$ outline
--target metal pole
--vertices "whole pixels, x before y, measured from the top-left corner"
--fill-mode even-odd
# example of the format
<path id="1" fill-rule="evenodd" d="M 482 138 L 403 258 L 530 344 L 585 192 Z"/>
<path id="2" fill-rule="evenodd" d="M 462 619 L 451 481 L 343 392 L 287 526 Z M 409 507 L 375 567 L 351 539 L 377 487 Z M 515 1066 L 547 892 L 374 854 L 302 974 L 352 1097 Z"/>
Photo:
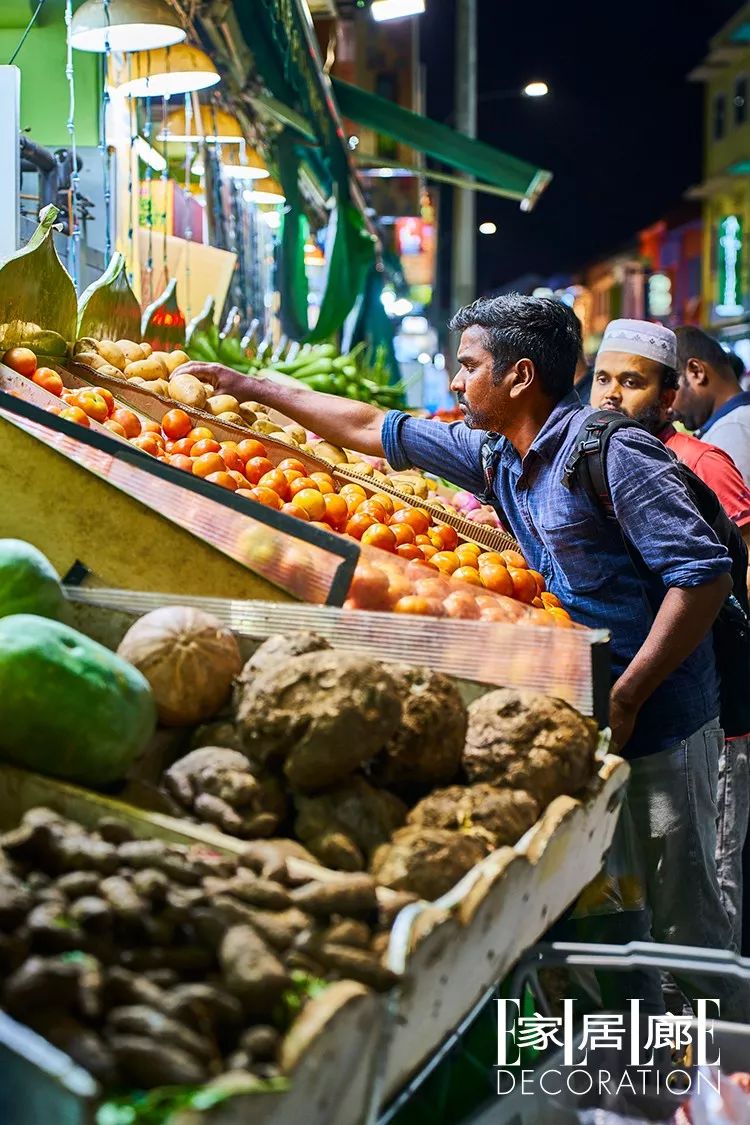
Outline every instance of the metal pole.
<path id="1" fill-rule="evenodd" d="M 470 137 L 476 137 L 477 113 L 476 70 L 477 64 L 477 0 L 457 0 L 456 12 L 455 95 L 455 118 L 457 130 Z M 452 312 L 476 298 L 476 212 L 475 191 L 466 189 L 454 189 L 454 206 L 452 240 Z"/>
<path id="2" fill-rule="evenodd" d="M 0 119 L 0 262 L 14 254 L 19 247 L 20 213 L 20 149 L 19 142 L 20 70 L 14 66 L 0 66 L 0 102 L 4 111 Z"/>

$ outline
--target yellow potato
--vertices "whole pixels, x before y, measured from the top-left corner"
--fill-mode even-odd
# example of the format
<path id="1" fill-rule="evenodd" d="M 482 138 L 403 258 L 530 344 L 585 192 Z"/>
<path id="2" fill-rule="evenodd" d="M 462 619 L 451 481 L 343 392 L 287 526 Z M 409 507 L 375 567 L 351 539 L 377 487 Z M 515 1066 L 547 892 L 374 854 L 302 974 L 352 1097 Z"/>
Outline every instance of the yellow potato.
<path id="1" fill-rule="evenodd" d="M 96 352 L 91 352 L 81 351 L 75 357 L 76 361 L 81 363 L 96 370 L 105 367 L 111 367 L 112 365 L 108 364 L 106 360 Z"/>
<path id="2" fill-rule="evenodd" d="M 74 356 L 78 356 L 81 353 L 91 353 L 98 354 L 97 349 L 98 349 L 99 341 L 89 337 L 79 338 L 74 345 Z"/>
<path id="3" fill-rule="evenodd" d="M 301 444 L 307 440 L 307 432 L 305 428 L 296 423 L 291 424 L 283 427 L 284 431 L 295 439 L 296 444 Z"/>
<path id="4" fill-rule="evenodd" d="M 148 353 L 138 344 L 128 340 L 119 340 L 115 343 L 122 351 L 128 364 L 134 362 L 147 359 L 150 352 L 150 348 Z"/>
<path id="5" fill-rule="evenodd" d="M 220 394 L 208 398 L 207 403 L 208 410 L 215 416 L 228 412 L 239 414 L 239 404 L 236 398 L 230 395 Z"/>
<path id="6" fill-rule="evenodd" d="M 148 357 L 150 362 L 159 364 L 162 370 L 163 376 L 164 378 L 168 378 L 170 374 L 170 369 L 168 363 L 168 353 L 160 351 L 152 351 L 150 357 Z"/>
<path id="7" fill-rule="evenodd" d="M 347 458 L 343 450 L 330 443 L 324 441 L 320 441 L 313 444 L 310 451 L 334 465 L 347 463 Z"/>
<path id="8" fill-rule="evenodd" d="M 247 423 L 253 423 L 257 417 L 257 411 L 253 408 L 257 405 L 254 403 L 244 402 L 239 404 L 239 412 Z"/>
<path id="9" fill-rule="evenodd" d="M 268 434 L 283 433 L 282 428 L 275 423 L 266 418 L 267 419 L 258 419 L 252 424 L 251 428 L 256 432 L 264 434 Z"/>
<path id="10" fill-rule="evenodd" d="M 293 435 L 283 430 L 278 431 L 273 431 L 272 436 L 274 439 L 289 445 L 295 448 L 300 448 L 300 443 L 296 441 Z"/>
<path id="11" fill-rule="evenodd" d="M 139 346 L 144 353 L 144 357 L 147 358 L 152 354 L 152 347 L 149 343 L 145 341 L 141 341 Z"/>
<path id="12" fill-rule="evenodd" d="M 170 353 L 167 353 L 166 358 L 168 369 L 170 374 L 178 367 L 191 361 L 190 358 L 183 350 L 176 350 Z"/>
<path id="13" fill-rule="evenodd" d="M 355 464 L 350 464 L 348 467 L 350 471 L 359 475 L 367 476 L 369 477 L 374 475 L 374 471 L 373 466 L 366 462 L 361 461 Z"/>
<path id="14" fill-rule="evenodd" d="M 135 376 L 142 377 L 145 381 L 149 381 L 166 378 L 166 372 L 162 364 L 157 360 L 152 357 L 130 363 L 125 367 L 124 374 L 129 380 Z"/>
<path id="15" fill-rule="evenodd" d="M 123 373 L 127 362 L 126 358 L 121 348 L 115 343 L 109 340 L 99 341 L 97 348 L 98 354 L 104 358 L 109 363 Z"/>
<path id="16" fill-rule="evenodd" d="M 206 392 L 201 382 L 193 376 L 185 374 L 171 378 L 168 387 L 168 392 L 170 397 L 181 404 L 198 409 L 205 409 L 207 399 Z"/>
<path id="17" fill-rule="evenodd" d="M 149 381 L 143 381 L 141 385 L 143 389 L 169 398 L 169 384 L 166 379 L 156 379 Z"/>
<path id="18" fill-rule="evenodd" d="M 250 400 L 240 403 L 240 409 L 246 408 L 247 410 L 256 414 L 260 413 L 265 414 L 267 411 L 267 407 L 257 402 Z"/>
<path id="19" fill-rule="evenodd" d="M 250 425 L 239 413 L 232 411 L 225 411 L 215 416 L 217 421 L 229 423 L 246 428 Z"/>

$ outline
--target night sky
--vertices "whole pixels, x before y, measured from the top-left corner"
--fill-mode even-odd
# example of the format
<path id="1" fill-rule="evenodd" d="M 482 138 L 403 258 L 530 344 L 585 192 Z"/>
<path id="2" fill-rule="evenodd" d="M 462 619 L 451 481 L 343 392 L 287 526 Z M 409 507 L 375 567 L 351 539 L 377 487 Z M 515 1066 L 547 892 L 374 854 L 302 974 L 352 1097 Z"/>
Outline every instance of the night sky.
<path id="1" fill-rule="evenodd" d="M 496 236 L 478 238 L 478 290 L 485 293 L 529 272 L 547 275 L 575 269 L 626 244 L 634 232 L 661 217 L 701 175 L 702 135 L 702 86 L 686 82 L 686 75 L 707 52 L 708 40 L 740 6 L 739 0 L 632 0 L 626 3 L 570 4 L 553 0 L 479 1 L 478 95 L 500 89 L 519 89 L 531 79 L 545 79 L 553 92 L 545 99 L 519 98 L 479 101 L 478 136 L 501 149 L 554 172 L 554 179 L 531 214 L 522 214 L 514 202 L 479 194 L 476 220 L 493 219 L 499 227 Z M 453 0 L 428 0 L 426 14 L 421 17 L 422 56 L 427 68 L 427 113 L 443 121 L 453 110 Z M 447 200 L 440 212 L 446 224 L 451 220 Z"/>

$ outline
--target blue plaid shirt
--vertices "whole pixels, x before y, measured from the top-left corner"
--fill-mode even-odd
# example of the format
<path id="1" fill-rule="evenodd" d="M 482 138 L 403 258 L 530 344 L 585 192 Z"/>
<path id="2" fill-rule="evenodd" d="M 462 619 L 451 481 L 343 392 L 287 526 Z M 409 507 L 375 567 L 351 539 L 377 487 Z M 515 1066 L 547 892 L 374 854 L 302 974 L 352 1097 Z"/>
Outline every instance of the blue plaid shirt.
<path id="1" fill-rule="evenodd" d="M 498 442 L 494 494 L 530 566 L 539 571 L 578 623 L 610 631 L 614 678 L 622 672 L 645 641 L 668 587 L 699 587 L 730 571 L 731 558 L 697 511 L 664 444 L 643 430 L 623 427 L 612 436 L 607 453 L 607 471 L 617 522 L 607 520 L 595 498 L 577 481 L 568 489 L 562 482 L 564 466 L 590 407 L 583 407 L 574 391 L 557 405 L 522 460 L 508 440 Z M 625 756 L 634 757 L 659 751 L 685 738 L 719 714 L 718 685 L 710 633 L 687 660 L 659 686 L 641 710 Z M 485 488 L 479 451 L 486 433 L 468 428 L 462 421 L 450 424 L 417 419 L 393 410 L 383 419 L 382 442 L 388 460 L 396 470 L 416 465 L 479 495 Z M 651 582 L 639 577 L 623 543 L 624 532 L 651 571 Z"/>

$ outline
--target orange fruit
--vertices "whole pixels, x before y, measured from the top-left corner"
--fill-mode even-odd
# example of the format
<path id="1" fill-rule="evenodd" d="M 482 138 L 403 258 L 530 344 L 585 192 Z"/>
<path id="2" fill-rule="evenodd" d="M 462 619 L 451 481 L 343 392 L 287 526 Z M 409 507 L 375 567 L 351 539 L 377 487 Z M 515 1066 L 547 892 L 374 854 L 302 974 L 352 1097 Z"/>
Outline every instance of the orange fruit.
<path id="1" fill-rule="evenodd" d="M 408 524 L 401 523 L 390 526 L 395 536 L 397 545 L 411 544 L 415 544 L 415 534 L 413 528 Z"/>
<path id="2" fill-rule="evenodd" d="M 286 478 L 289 484 L 296 480 L 305 478 L 305 473 L 295 469 L 285 469 L 281 470 Z"/>
<path id="3" fill-rule="evenodd" d="M 384 523 L 375 523 L 364 531 L 361 538 L 362 545 L 376 547 L 394 553 L 396 546 L 396 539 L 392 530 Z"/>
<path id="4" fill-rule="evenodd" d="M 186 436 L 191 438 L 195 441 L 213 439 L 214 436 L 211 430 L 204 426 L 192 428 Z"/>
<path id="5" fill-rule="evenodd" d="M 166 437 L 172 441 L 176 441 L 186 437 L 192 428 L 192 421 L 188 414 L 183 410 L 178 408 L 174 408 L 166 412 L 162 419 L 161 426 L 163 432 Z"/>
<path id="6" fill-rule="evenodd" d="M 89 419 L 87 414 L 79 406 L 68 406 L 61 410 L 59 416 L 68 420 L 87 427 L 89 426 Z"/>
<path id="7" fill-rule="evenodd" d="M 478 558 L 478 566 L 481 572 L 482 566 L 493 564 L 507 566 L 503 555 L 497 552 L 491 552 L 485 551 L 480 554 Z"/>
<path id="8" fill-rule="evenodd" d="M 189 437 L 186 437 L 173 442 L 172 452 L 176 454 L 185 455 L 189 456 L 193 446 L 196 444 L 195 440 Z"/>
<path id="9" fill-rule="evenodd" d="M 242 472 L 228 468 L 227 470 L 229 474 L 235 481 L 238 488 L 248 489 L 251 487 L 249 482 Z"/>
<path id="10" fill-rule="evenodd" d="M 323 519 L 326 513 L 326 507 L 323 495 L 315 488 L 304 488 L 293 495 L 291 502 L 296 506 L 303 508 L 309 514 L 311 521 L 318 521 Z"/>
<path id="11" fill-rule="evenodd" d="M 253 487 L 250 491 L 252 498 L 265 506 L 280 510 L 282 506 L 282 501 L 278 494 L 272 489 L 265 487 Z"/>
<path id="12" fill-rule="evenodd" d="M 278 469 L 272 469 L 261 476 L 257 483 L 261 487 L 265 487 L 273 489 L 280 497 L 282 501 L 286 501 L 290 499 L 290 486 L 283 472 Z"/>
<path id="13" fill-rule="evenodd" d="M 375 610 L 388 608 L 389 602 L 389 580 L 385 572 L 367 562 L 360 561 L 357 566 L 349 590 L 349 597 L 358 608 Z"/>
<path id="14" fill-rule="evenodd" d="M 548 606 L 546 609 L 546 613 L 551 616 L 556 624 L 565 627 L 571 627 L 573 623 L 571 617 L 564 608 L 556 606 Z"/>
<path id="15" fill-rule="evenodd" d="M 183 454 L 171 454 L 168 459 L 168 464 L 187 472 L 192 473 L 194 462 L 190 457 Z"/>
<path id="16" fill-rule="evenodd" d="M 395 553 L 400 557 L 409 560 L 421 560 L 423 557 L 420 548 L 413 543 L 406 542 L 396 545 Z"/>
<path id="17" fill-rule="evenodd" d="M 408 595 L 398 600 L 393 608 L 394 612 L 398 613 L 422 615 L 429 615 L 431 611 L 431 601 L 427 598 L 417 595 Z"/>
<path id="18" fill-rule="evenodd" d="M 477 568 L 472 566 L 460 566 L 453 572 L 452 577 L 477 586 L 482 586 L 482 582 Z"/>
<path id="19" fill-rule="evenodd" d="M 423 509 L 417 508 L 404 508 L 392 514 L 391 523 L 399 523 L 404 522 L 410 524 L 417 535 L 425 535 L 431 524 L 431 518 L 428 512 Z"/>
<path id="20" fill-rule="evenodd" d="M 522 569 L 528 569 L 528 564 L 522 555 L 518 552 L 514 550 L 507 550 L 501 553 L 503 559 L 508 567 L 512 567 Z"/>
<path id="21" fill-rule="evenodd" d="M 336 531 L 343 531 L 348 519 L 348 507 L 345 499 L 333 492 L 334 493 L 323 493 L 323 497 L 325 506 L 325 521 L 331 525 Z"/>
<path id="22" fill-rule="evenodd" d="M 442 551 L 454 551 L 458 543 L 458 536 L 455 530 L 452 526 L 440 524 L 433 530 L 438 539 L 438 543 L 431 537 L 434 544 Z"/>
<path id="23" fill-rule="evenodd" d="M 111 418 L 105 421 L 103 425 L 118 436 L 122 438 L 126 438 L 126 434 L 124 428 L 117 422 Z"/>
<path id="24" fill-rule="evenodd" d="M 109 414 L 108 406 L 105 400 L 94 391 L 82 390 L 77 395 L 77 404 L 92 419 L 102 424 L 108 418 Z"/>
<path id="25" fill-rule="evenodd" d="M 290 503 L 285 503 L 280 510 L 285 514 L 299 518 L 306 522 L 310 522 L 310 517 L 305 509 Z"/>
<path id="26" fill-rule="evenodd" d="M 257 485 L 261 477 L 275 468 L 272 463 L 266 456 L 255 456 L 245 461 L 245 475 L 252 486 Z M 241 456 L 244 456 L 242 449 L 244 442 L 240 442 L 238 446 Z"/>
<path id="27" fill-rule="evenodd" d="M 227 471 L 217 471 L 206 476 L 205 479 L 224 488 L 232 491 L 236 491 L 238 486 L 236 481 Z"/>
<path id="28" fill-rule="evenodd" d="M 438 553 L 436 547 L 429 543 L 425 544 L 420 544 L 420 550 L 425 561 L 429 561 L 434 555 Z"/>
<path id="29" fill-rule="evenodd" d="M 198 457 L 193 457 L 193 471 L 194 475 L 204 478 L 214 473 L 225 471 L 226 467 L 223 459 L 218 452 L 207 452 Z"/>
<path id="30" fill-rule="evenodd" d="M 277 467 L 284 472 L 291 471 L 297 472 L 301 475 L 306 475 L 306 470 L 304 465 L 298 458 L 286 458 L 281 461 Z"/>
<path id="31" fill-rule="evenodd" d="M 154 433 L 161 436 L 161 429 L 159 425 L 156 421 L 149 419 L 143 419 L 141 423 L 141 433 Z"/>
<path id="32" fill-rule="evenodd" d="M 254 458 L 266 458 L 267 452 L 266 448 L 258 439 L 242 439 L 238 444 L 238 450 L 242 459 L 246 462 Z"/>
<path id="33" fill-rule="evenodd" d="M 241 456 L 238 449 L 237 443 L 230 441 L 220 442 L 220 453 L 224 460 L 228 470 L 233 470 L 244 474 L 245 470 L 245 461 Z"/>
<path id="34" fill-rule="evenodd" d="M 58 373 L 47 367 L 40 367 L 32 375 L 33 382 L 41 386 L 50 393 L 58 397 L 62 395 L 64 387 L 62 379 Z"/>
<path id="35" fill-rule="evenodd" d="M 546 608 L 563 608 L 562 604 L 558 598 L 554 593 L 545 590 L 540 593 L 540 598 Z"/>
<path id="36" fill-rule="evenodd" d="M 345 528 L 346 534 L 360 541 L 365 531 L 376 523 L 375 519 L 366 513 L 360 513 L 358 510 L 347 522 Z"/>
<path id="37" fill-rule="evenodd" d="M 150 433 L 143 433 L 130 440 L 131 444 L 153 456 L 156 457 L 164 453 L 163 445 L 156 434 Z"/>
<path id="38" fill-rule="evenodd" d="M 500 563 L 489 563 L 479 569 L 479 576 L 482 585 L 493 592 L 509 596 L 514 596 L 514 585 L 507 567 Z M 536 592 L 535 582 L 533 591 Z"/>
<path id="39" fill-rule="evenodd" d="M 310 478 L 317 486 L 323 494 L 335 493 L 335 487 L 333 479 L 328 473 L 320 472 L 315 472 L 310 474 Z"/>
<path id="40" fill-rule="evenodd" d="M 3 357 L 3 362 L 14 371 L 28 378 L 32 377 L 37 368 L 37 361 L 34 352 L 29 349 L 20 347 L 7 350 Z"/>
<path id="41" fill-rule="evenodd" d="M 387 493 L 379 492 L 372 495 L 371 499 L 381 504 L 381 505 L 389 516 L 393 514 L 395 509 L 392 498 Z"/>
<path id="42" fill-rule="evenodd" d="M 513 590 L 513 596 L 523 603 L 530 604 L 537 595 L 537 586 L 536 581 L 531 572 L 527 569 L 511 566 L 507 566 L 508 574 L 512 580 Z"/>
<path id="43" fill-rule="evenodd" d="M 108 389 L 99 387 L 95 387 L 94 389 L 98 395 L 104 399 L 108 407 L 108 415 L 111 417 L 114 412 L 116 405 L 114 397 Z"/>
<path id="44" fill-rule="evenodd" d="M 468 566 L 476 568 L 478 565 L 478 559 L 481 554 L 481 549 L 478 545 L 468 542 L 464 542 L 457 545 L 454 552 L 458 556 L 462 566 Z"/>
<path id="45" fill-rule="evenodd" d="M 529 573 L 534 577 L 537 587 L 538 594 L 540 594 L 546 590 L 546 585 L 544 577 L 541 573 L 531 569 L 529 569 Z"/>
<path id="46" fill-rule="evenodd" d="M 306 489 L 312 489 L 320 491 L 317 482 L 309 476 L 298 476 L 289 485 L 290 496 L 293 497 L 296 493 Z"/>
<path id="47" fill-rule="evenodd" d="M 198 458 L 206 454 L 215 453 L 220 455 L 221 451 L 220 443 L 211 437 L 210 439 L 199 439 L 192 447 L 190 454 L 193 458 Z"/>
<path id="48" fill-rule="evenodd" d="M 442 550 L 435 553 L 430 560 L 430 564 L 442 572 L 449 575 L 459 568 L 460 564 L 460 560 L 454 552 L 446 550 Z"/>
<path id="49" fill-rule="evenodd" d="M 445 612 L 448 617 L 464 619 L 478 619 L 480 615 L 480 609 L 474 596 L 466 591 L 454 590 L 442 601 Z"/>
<path id="50" fill-rule="evenodd" d="M 357 511 L 368 514 L 373 516 L 377 523 L 387 524 L 388 514 L 383 506 L 379 502 L 372 499 L 368 499 L 358 507 Z"/>
<path id="51" fill-rule="evenodd" d="M 117 407 L 112 415 L 112 419 L 121 425 L 127 438 L 131 439 L 137 437 L 141 432 L 141 424 L 138 416 L 127 408 Z"/>

